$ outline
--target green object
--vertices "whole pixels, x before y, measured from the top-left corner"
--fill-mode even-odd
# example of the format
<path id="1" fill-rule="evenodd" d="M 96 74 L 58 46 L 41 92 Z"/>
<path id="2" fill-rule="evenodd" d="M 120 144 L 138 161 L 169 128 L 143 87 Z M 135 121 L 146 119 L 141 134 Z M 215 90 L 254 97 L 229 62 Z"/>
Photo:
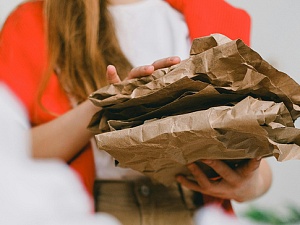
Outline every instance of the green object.
<path id="1" fill-rule="evenodd" d="M 243 214 L 242 216 L 252 221 L 258 222 L 263 224 L 276 225 L 283 225 L 300 224 L 300 208 L 295 206 L 290 205 L 286 208 L 288 209 L 286 214 L 284 215 L 273 210 L 261 209 L 253 207 L 252 207 L 244 213 Z"/>

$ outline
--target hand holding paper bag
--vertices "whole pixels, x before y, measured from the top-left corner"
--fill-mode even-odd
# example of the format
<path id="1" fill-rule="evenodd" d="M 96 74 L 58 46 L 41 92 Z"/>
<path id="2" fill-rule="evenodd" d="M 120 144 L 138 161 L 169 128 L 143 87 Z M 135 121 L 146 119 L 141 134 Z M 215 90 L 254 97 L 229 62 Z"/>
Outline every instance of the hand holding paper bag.
<path id="1" fill-rule="evenodd" d="M 276 70 L 240 40 L 232 41 L 221 35 L 216 35 L 194 39 L 190 58 L 170 68 L 157 70 L 151 76 L 142 78 L 129 80 L 102 88 L 91 95 L 90 100 L 102 109 L 91 119 L 90 128 L 96 132 L 96 139 L 98 148 L 107 151 L 119 162 L 119 166 L 132 168 L 141 172 L 166 185 L 172 184 L 176 174 L 189 174 L 186 164 L 202 159 L 222 159 L 236 160 L 252 158 L 260 156 L 274 156 L 280 161 L 300 158 L 300 131 L 294 127 L 294 121 L 300 114 L 300 86 L 287 75 Z"/>

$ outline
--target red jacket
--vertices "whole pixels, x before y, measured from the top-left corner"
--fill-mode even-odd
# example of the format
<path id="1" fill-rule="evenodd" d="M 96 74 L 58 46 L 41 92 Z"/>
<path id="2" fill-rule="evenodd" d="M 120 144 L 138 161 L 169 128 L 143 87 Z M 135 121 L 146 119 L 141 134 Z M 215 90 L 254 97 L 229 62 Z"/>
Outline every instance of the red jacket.
<path id="1" fill-rule="evenodd" d="M 37 91 L 47 64 L 47 55 L 46 50 L 44 25 L 43 6 L 43 1 L 35 1 L 20 5 L 7 19 L 0 34 L 0 82 L 6 83 L 19 98 L 24 105 L 26 107 L 31 125 L 34 126 L 47 122 L 55 118 L 54 116 L 46 112 L 40 108 L 36 101 Z M 50 112 L 54 112 L 61 115 L 71 109 L 71 107 L 67 96 L 60 86 L 56 75 L 53 73 L 42 100 L 44 105 Z M 87 145 L 87 149 L 80 154 L 77 158 L 70 163 L 71 167 L 78 173 L 89 193 L 92 193 L 95 174 L 94 160 L 91 148 Z"/>
<path id="2" fill-rule="evenodd" d="M 0 34 L 0 81 L 5 82 L 21 100 L 28 111 L 29 118 L 32 126 L 38 125 L 54 119 L 54 116 L 46 112 L 40 108 L 36 101 L 36 97 L 38 88 L 47 64 L 47 56 L 46 49 L 43 10 L 43 1 L 27 2 L 19 6 L 7 19 Z M 190 31 L 191 39 L 201 36 L 217 32 L 222 33 L 233 39 L 240 38 L 249 44 L 250 36 L 250 18 L 246 12 L 232 7 L 223 0 L 167 0 L 171 5 L 184 14 Z M 47 109 L 58 114 L 62 114 L 71 109 L 71 107 L 67 96 L 60 86 L 57 76 L 53 73 L 42 100 Z M 92 194 L 93 184 L 95 177 L 95 166 L 91 147 L 87 145 L 87 148 L 78 155 L 76 159 L 70 162 L 70 166 L 78 173 L 89 193 Z M 218 199 L 208 196 L 203 196 L 206 203 L 213 202 L 221 205 L 230 212 L 231 206 L 229 201 Z"/>
<path id="3" fill-rule="evenodd" d="M 172 6 L 183 14 L 189 29 L 191 39 L 216 33 L 220 33 L 232 39 L 241 39 L 246 43 L 244 44 L 250 45 L 251 18 L 247 12 L 241 9 L 236 8 L 231 5 L 223 0 L 165 0 Z"/>

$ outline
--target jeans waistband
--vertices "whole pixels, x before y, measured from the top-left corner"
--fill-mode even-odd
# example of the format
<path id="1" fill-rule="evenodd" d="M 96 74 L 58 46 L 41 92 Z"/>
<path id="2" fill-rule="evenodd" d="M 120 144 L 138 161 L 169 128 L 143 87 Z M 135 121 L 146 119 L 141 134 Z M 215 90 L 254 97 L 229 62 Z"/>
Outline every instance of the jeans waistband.
<path id="1" fill-rule="evenodd" d="M 96 180 L 94 187 L 94 194 L 95 198 L 102 193 L 114 193 L 118 195 L 122 189 L 122 196 L 124 193 L 128 193 L 128 195 L 136 195 L 141 196 L 141 198 L 153 197 L 156 198 L 160 197 L 162 198 L 170 196 L 179 196 L 185 204 L 187 208 L 193 210 L 197 208 L 202 205 L 202 196 L 200 193 L 196 193 L 188 189 L 183 187 L 179 184 L 175 183 L 167 187 L 159 183 L 154 182 L 147 178 L 140 178 L 142 179 L 130 180 Z"/>

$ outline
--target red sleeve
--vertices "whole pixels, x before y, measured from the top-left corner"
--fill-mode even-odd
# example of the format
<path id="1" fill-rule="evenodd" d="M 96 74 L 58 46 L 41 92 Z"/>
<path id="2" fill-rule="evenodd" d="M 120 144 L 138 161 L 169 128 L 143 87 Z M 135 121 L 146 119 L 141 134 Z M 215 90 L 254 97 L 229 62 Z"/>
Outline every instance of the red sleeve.
<path id="1" fill-rule="evenodd" d="M 10 15 L 3 26 L 0 35 L 0 82 L 4 82 L 15 94 L 21 101 L 27 110 L 30 121 L 32 125 L 37 125 L 51 120 L 56 117 L 40 108 L 36 100 L 37 92 L 47 64 L 47 58 L 45 37 L 43 7 L 43 1 L 35 1 L 33 2 L 28 2 L 17 7 Z M 61 114 L 69 110 L 70 106 L 68 98 L 60 86 L 57 76 L 53 74 L 43 96 L 43 104 L 52 112 Z M 90 194 L 92 193 L 95 171 L 93 155 L 91 148 L 88 148 L 72 161 L 70 165 L 79 175 Z"/>
<path id="2" fill-rule="evenodd" d="M 44 33 L 42 21 L 42 4 L 24 4 L 15 9 L 6 21 L 1 32 L 0 41 L 0 80 L 6 83 L 22 101 L 28 110 L 33 108 L 33 96 L 36 96 L 37 88 L 41 78 L 41 75 L 45 66 L 45 52 Z"/>
<path id="3" fill-rule="evenodd" d="M 64 91 L 61 87 L 57 76 L 53 73 L 46 89 L 43 94 L 43 105 L 47 108 L 48 112 L 41 108 L 37 101 L 37 95 L 40 89 L 40 84 L 46 71 L 47 63 L 46 40 L 44 27 L 43 1 L 33 1 L 19 5 L 9 16 L 4 25 L 0 35 L 0 81 L 6 83 L 19 98 L 23 103 L 28 111 L 29 118 L 32 125 L 37 125 L 48 121 L 54 118 L 53 113 L 57 114 L 61 114 L 67 111 L 71 108 L 68 98 Z"/>
<path id="4" fill-rule="evenodd" d="M 168 3 L 183 14 L 186 20 L 190 33 L 191 40 L 195 38 L 209 35 L 215 33 L 219 33 L 223 34 L 232 39 L 240 39 L 244 41 L 247 45 L 250 45 L 250 41 L 251 21 L 250 15 L 245 11 L 241 9 L 234 7 L 225 1 L 223 0 L 166 0 Z"/>

